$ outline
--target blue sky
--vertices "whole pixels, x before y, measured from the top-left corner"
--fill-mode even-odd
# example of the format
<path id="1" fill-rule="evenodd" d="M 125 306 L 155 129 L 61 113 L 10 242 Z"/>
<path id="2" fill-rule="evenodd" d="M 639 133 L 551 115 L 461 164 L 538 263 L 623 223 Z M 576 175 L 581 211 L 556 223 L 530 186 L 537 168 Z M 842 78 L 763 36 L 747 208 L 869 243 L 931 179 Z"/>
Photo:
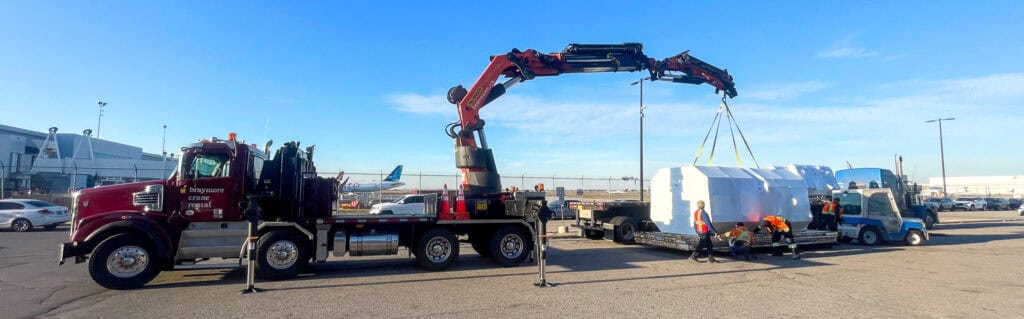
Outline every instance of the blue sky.
<path id="1" fill-rule="evenodd" d="M 442 129 L 458 115 L 444 97 L 449 87 L 474 81 L 492 56 L 515 48 L 557 52 L 568 43 L 644 42 L 646 55 L 659 59 L 685 51 L 733 73 L 740 95 L 729 103 L 761 165 L 800 163 L 844 167 L 847 161 L 856 166 L 892 167 L 893 153 L 905 156 L 907 173 L 920 180 L 939 175 L 938 127 L 923 121 L 940 117 L 957 117 L 944 125 L 947 175 L 1024 175 L 1020 127 L 1024 117 L 1024 42 L 1016 30 L 1023 30 L 1024 5 L 1016 1 L 965 2 L 961 1 L 639 2 L 460 3 L 450 2 L 399 3 L 350 1 L 344 3 L 220 1 L 208 2 L 17 1 L 4 3 L 0 21 L 0 123 L 42 131 L 57 125 L 65 133 L 96 127 L 97 99 L 108 102 L 100 134 L 105 139 L 142 146 L 146 152 L 160 153 L 161 125 L 167 125 L 167 148 L 231 131 L 250 142 L 299 140 L 317 146 L 320 171 L 378 172 L 405 163 L 407 172 L 455 173 L 452 143 Z M 480 112 L 501 173 L 506 175 L 609 176 L 638 175 L 638 108 L 637 73 L 607 73 L 541 78 L 521 84 Z M 719 104 L 712 87 L 657 82 L 646 85 L 645 149 L 648 178 L 657 168 L 690 164 Z M 724 124 L 715 165 L 736 165 Z"/>

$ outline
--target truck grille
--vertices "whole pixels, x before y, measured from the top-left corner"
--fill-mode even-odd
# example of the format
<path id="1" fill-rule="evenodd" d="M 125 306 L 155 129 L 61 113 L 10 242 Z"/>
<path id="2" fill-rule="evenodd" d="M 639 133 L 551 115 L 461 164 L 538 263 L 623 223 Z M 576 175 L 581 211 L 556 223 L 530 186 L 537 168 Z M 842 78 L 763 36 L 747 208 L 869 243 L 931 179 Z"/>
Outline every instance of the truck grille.
<path id="1" fill-rule="evenodd" d="M 132 202 L 134 206 L 142 206 L 144 210 L 148 212 L 155 211 L 162 211 L 163 185 L 149 185 L 141 192 L 133 193 Z"/>

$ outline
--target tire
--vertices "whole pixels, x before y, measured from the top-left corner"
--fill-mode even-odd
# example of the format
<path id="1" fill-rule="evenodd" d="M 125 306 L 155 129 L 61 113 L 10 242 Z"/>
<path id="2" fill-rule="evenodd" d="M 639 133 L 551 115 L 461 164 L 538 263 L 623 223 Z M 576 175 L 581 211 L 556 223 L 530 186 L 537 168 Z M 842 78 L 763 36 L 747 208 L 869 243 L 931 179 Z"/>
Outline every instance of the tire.
<path id="1" fill-rule="evenodd" d="M 11 230 L 17 232 L 25 232 L 32 231 L 34 227 L 29 219 L 22 218 L 18 218 L 11 222 Z"/>
<path id="2" fill-rule="evenodd" d="M 469 241 L 473 249 L 482 257 L 490 257 L 490 242 L 493 236 L 493 234 L 489 232 L 477 232 L 469 235 Z"/>
<path id="3" fill-rule="evenodd" d="M 308 240 L 289 230 L 272 230 L 262 235 L 257 242 L 256 265 L 255 274 L 262 279 L 277 280 L 295 277 L 303 271 L 309 260 Z"/>
<path id="4" fill-rule="evenodd" d="M 863 245 L 870 246 L 874 246 L 879 244 L 882 240 L 880 232 L 876 228 L 868 228 L 862 229 L 858 237 L 858 241 Z"/>
<path id="5" fill-rule="evenodd" d="M 614 241 L 620 243 L 627 244 L 631 244 L 635 242 L 635 234 L 637 230 L 637 225 L 632 219 L 627 217 L 621 220 L 620 224 L 614 227 Z"/>
<path id="6" fill-rule="evenodd" d="M 120 290 L 140 288 L 149 282 L 159 274 L 160 270 L 152 241 L 144 236 L 135 234 L 121 233 L 110 237 L 101 242 L 93 251 L 89 259 L 89 274 L 97 284 L 106 288 Z"/>
<path id="7" fill-rule="evenodd" d="M 604 232 L 600 231 L 585 229 L 584 232 L 584 236 L 589 239 L 595 240 L 599 240 L 604 238 Z"/>
<path id="8" fill-rule="evenodd" d="M 924 236 L 922 232 L 918 230 L 910 230 L 907 235 L 905 240 L 907 244 L 913 246 L 917 246 L 923 244 L 924 240 Z"/>
<path id="9" fill-rule="evenodd" d="M 52 230 L 56 229 L 59 225 L 60 224 L 53 224 L 44 226 L 42 227 L 46 230 Z"/>
<path id="10" fill-rule="evenodd" d="M 523 262 L 531 253 L 533 245 L 532 239 L 524 228 L 520 226 L 505 226 L 498 229 L 493 235 L 489 245 L 491 258 L 497 263 L 504 267 L 512 267 L 517 266 Z"/>
<path id="11" fill-rule="evenodd" d="M 925 228 L 929 230 L 933 229 L 935 222 L 935 218 L 932 213 L 927 213 L 924 218 L 924 220 Z"/>
<path id="12" fill-rule="evenodd" d="M 457 260 L 459 253 L 459 244 L 455 236 L 449 229 L 443 228 L 434 228 L 429 230 L 422 234 L 416 244 L 415 250 L 415 254 L 418 264 L 425 269 L 434 271 L 446 269 Z"/>

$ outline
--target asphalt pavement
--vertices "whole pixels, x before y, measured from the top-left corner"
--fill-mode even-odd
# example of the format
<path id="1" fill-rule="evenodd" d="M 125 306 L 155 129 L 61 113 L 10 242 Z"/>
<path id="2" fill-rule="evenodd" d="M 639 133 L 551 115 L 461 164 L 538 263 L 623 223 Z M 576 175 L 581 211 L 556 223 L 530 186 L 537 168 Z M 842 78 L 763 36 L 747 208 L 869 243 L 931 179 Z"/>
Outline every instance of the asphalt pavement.
<path id="1" fill-rule="evenodd" d="M 537 277 L 535 264 L 505 269 L 475 254 L 467 244 L 462 245 L 460 259 L 449 271 L 431 272 L 418 269 L 403 249 L 399 256 L 344 258 L 313 266 L 310 272 L 296 279 L 256 284 L 267 291 L 253 295 L 238 295 L 244 284 L 244 269 L 195 270 L 164 272 L 144 289 L 112 292 L 93 283 L 84 264 L 56 265 L 56 245 L 67 237 L 67 229 L 21 233 L 0 231 L 0 318 L 48 317 L 75 318 L 111 317 L 192 318 L 344 317 L 369 318 L 441 317 L 449 318 L 658 317 L 876 318 L 881 317 L 950 318 L 1024 318 L 1024 219 L 1013 212 L 942 212 L 941 223 L 924 246 L 911 247 L 898 244 L 869 247 L 850 245 L 807 251 L 800 260 L 761 254 L 759 260 L 748 262 L 724 258 L 724 264 L 690 263 L 685 253 L 660 248 L 618 245 L 607 241 L 562 237 L 551 241 L 548 278 L 559 285 L 544 289 L 532 286 Z"/>

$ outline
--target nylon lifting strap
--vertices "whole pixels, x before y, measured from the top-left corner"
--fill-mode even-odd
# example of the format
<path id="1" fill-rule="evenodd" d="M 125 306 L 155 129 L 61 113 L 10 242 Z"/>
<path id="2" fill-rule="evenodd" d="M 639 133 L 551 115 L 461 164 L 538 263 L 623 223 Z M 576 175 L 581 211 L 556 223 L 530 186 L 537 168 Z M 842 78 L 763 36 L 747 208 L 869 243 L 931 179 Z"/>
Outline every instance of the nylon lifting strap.
<path id="1" fill-rule="evenodd" d="M 708 163 L 709 166 L 713 164 L 713 159 L 717 143 L 717 139 L 720 128 L 720 123 L 724 113 L 728 123 L 734 148 L 734 153 L 736 157 L 738 166 L 742 167 L 742 163 L 738 146 L 735 139 L 735 135 L 732 128 L 735 126 L 735 132 L 739 134 L 756 167 L 760 168 L 759 164 L 742 132 L 727 103 L 727 96 L 723 94 L 719 108 L 716 113 L 701 145 L 699 146 L 697 154 L 691 164 L 695 166 L 701 155 L 708 139 L 711 135 L 711 130 L 715 131 L 712 147 Z"/>
<path id="2" fill-rule="evenodd" d="M 721 107 L 718 112 L 716 112 L 713 118 L 711 126 L 707 132 L 704 139 L 698 149 L 697 154 L 691 165 L 695 165 L 701 156 L 702 152 L 707 140 L 710 135 L 712 128 L 714 128 L 716 122 L 720 120 L 720 117 L 722 113 Z"/>

